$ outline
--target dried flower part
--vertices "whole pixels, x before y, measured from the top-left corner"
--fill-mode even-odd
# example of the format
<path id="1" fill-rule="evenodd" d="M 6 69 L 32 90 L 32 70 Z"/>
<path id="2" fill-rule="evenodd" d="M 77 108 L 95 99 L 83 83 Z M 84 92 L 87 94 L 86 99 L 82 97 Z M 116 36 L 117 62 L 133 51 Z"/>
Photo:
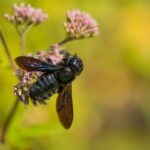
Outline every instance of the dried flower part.
<path id="1" fill-rule="evenodd" d="M 21 69 L 17 69 L 14 73 L 18 78 L 19 79 L 21 80 L 22 79 L 24 75 L 24 71 Z"/>
<path id="2" fill-rule="evenodd" d="M 4 16 L 8 21 L 16 25 L 24 24 L 29 25 L 34 24 L 36 25 L 44 21 L 48 16 L 47 14 L 43 13 L 44 12 L 40 9 L 37 9 L 33 7 L 30 5 L 25 5 L 25 3 L 21 3 L 20 5 L 14 4 L 13 6 L 12 15 L 6 14 Z"/>
<path id="3" fill-rule="evenodd" d="M 15 86 L 14 87 L 14 93 L 20 100 L 26 104 L 30 103 L 29 102 L 29 89 L 33 81 L 34 81 L 38 78 L 43 74 L 43 72 L 37 71 L 33 72 L 29 72 L 21 69 L 18 69 L 15 73 L 15 74 L 20 80 L 20 82 Z M 45 51 L 37 51 L 34 55 L 30 54 L 28 54 L 28 56 L 33 57 L 47 63 L 51 63 L 56 64 L 62 61 L 64 56 L 61 49 L 60 49 L 58 45 L 52 45 L 50 49 L 51 50 Z"/>
<path id="4" fill-rule="evenodd" d="M 79 11 L 81 10 L 75 9 L 71 11 L 66 12 L 68 13 L 66 14 L 67 20 L 68 21 L 64 23 L 64 24 L 66 31 L 67 32 L 69 37 L 73 39 L 78 39 L 92 37 L 97 36 L 99 33 L 99 31 L 97 23 L 88 13 L 83 12 Z"/>

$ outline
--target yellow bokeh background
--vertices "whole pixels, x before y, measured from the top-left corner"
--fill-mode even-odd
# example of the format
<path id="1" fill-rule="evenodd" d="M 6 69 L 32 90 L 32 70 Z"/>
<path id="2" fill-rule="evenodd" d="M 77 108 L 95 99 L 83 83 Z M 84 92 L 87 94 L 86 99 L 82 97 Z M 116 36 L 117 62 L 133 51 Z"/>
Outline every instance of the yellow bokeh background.
<path id="1" fill-rule="evenodd" d="M 31 104 L 25 107 L 21 102 L 12 120 L 7 132 L 5 144 L 0 144 L 0 149 L 5 150 L 48 150 L 52 149 L 57 150 L 118 150 L 150 150 L 150 57 L 150 0 L 129 0 L 125 1 L 113 0 L 97 0 L 93 1 L 89 0 L 40 0 L 23 0 L 26 4 L 30 3 L 32 6 L 41 8 L 50 16 L 45 22 L 29 31 L 26 38 L 26 49 L 27 53 L 33 53 L 39 50 L 45 49 L 53 43 L 56 43 L 64 39 L 65 35 L 63 24 L 65 20 L 65 15 L 67 11 L 76 8 L 89 13 L 97 20 L 100 31 L 99 37 L 70 42 L 65 45 L 66 49 L 71 53 L 76 53 L 84 60 L 84 71 L 73 83 L 74 120 L 72 126 L 69 130 L 65 130 L 60 124 L 57 117 L 55 106 L 57 95 L 55 95 L 49 100 L 47 106 L 39 105 L 35 107 Z M 0 41 L 0 127 L 2 127 L 7 116 L 14 103 L 13 86 L 18 82 L 10 67 L 3 46 Z M 4 19 L 4 13 L 11 13 L 11 8 L 14 3 L 18 4 L 23 1 L 17 0 L 0 0 L 0 29 L 4 35 L 10 50 L 13 59 L 20 55 L 19 38 L 13 26 Z"/>

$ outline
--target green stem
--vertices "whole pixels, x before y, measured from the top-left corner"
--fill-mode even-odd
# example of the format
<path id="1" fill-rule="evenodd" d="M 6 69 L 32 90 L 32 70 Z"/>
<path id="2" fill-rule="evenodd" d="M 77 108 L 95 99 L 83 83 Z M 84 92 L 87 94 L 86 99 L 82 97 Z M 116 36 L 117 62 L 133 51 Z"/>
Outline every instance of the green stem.
<path id="1" fill-rule="evenodd" d="M 16 97 L 14 105 L 11 110 L 8 116 L 5 121 L 3 126 L 1 130 L 0 141 L 0 142 L 4 143 L 5 141 L 5 137 L 9 126 L 13 118 L 18 106 L 19 102 L 17 98 Z M 5 52 L 7 56 L 12 69 L 15 71 L 16 71 L 15 64 L 14 66 L 13 60 L 9 51 L 7 44 L 3 35 L 1 31 L 0 32 L 0 36 L 2 43 L 4 47 Z"/>
<path id="2" fill-rule="evenodd" d="M 20 30 L 18 26 L 16 26 L 16 30 L 18 34 L 20 39 L 20 43 L 21 51 L 22 55 L 25 55 L 25 36 L 27 28 L 28 27 L 25 27 L 21 29 Z"/>
<path id="3" fill-rule="evenodd" d="M 3 127 L 1 131 L 0 140 L 0 142 L 4 143 L 5 141 L 5 137 L 10 124 L 12 120 L 19 105 L 19 102 L 17 98 L 16 97 L 15 102 L 9 114 L 8 115 L 8 116 L 5 121 Z M 1 31 L 0 33 L 0 37 L 6 53 L 11 66 L 14 71 L 16 70 L 16 69 L 14 65 L 13 60 L 11 56 L 7 45 L 3 35 Z M 20 38 L 20 43 L 22 55 L 26 54 L 25 53 L 25 36 L 26 30 L 22 30 L 22 31 L 21 33 L 17 27 L 16 29 Z"/>
<path id="4" fill-rule="evenodd" d="M 8 116 L 5 121 L 5 122 L 1 131 L 0 140 L 1 143 L 5 143 L 5 139 L 8 128 L 14 116 L 19 104 L 19 101 L 16 97 L 15 102 L 11 110 L 8 115 Z"/>
<path id="5" fill-rule="evenodd" d="M 16 70 L 15 66 L 13 62 L 13 60 L 9 51 L 7 44 L 3 35 L 1 31 L 0 32 L 0 38 L 4 48 L 6 54 L 11 67 L 14 71 Z"/>
<path id="6" fill-rule="evenodd" d="M 22 55 L 25 55 L 25 32 L 22 32 L 20 36 L 20 43 Z"/>

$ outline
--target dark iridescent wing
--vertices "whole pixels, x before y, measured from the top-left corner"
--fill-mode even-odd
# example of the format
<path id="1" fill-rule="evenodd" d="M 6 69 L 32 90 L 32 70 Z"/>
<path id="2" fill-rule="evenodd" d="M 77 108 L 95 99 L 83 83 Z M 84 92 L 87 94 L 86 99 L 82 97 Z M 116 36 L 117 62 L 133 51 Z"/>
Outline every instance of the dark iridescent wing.
<path id="1" fill-rule="evenodd" d="M 72 86 L 70 85 L 66 85 L 59 94 L 57 100 L 56 105 L 57 115 L 58 113 L 59 120 L 63 126 L 63 127 L 67 129 L 71 126 L 73 118 L 73 111 L 72 96 Z"/>
<path id="2" fill-rule="evenodd" d="M 20 56 L 15 59 L 15 60 L 18 66 L 24 70 L 29 71 L 43 71 L 43 72 L 47 71 L 52 72 L 62 67 L 58 65 L 54 65 L 50 63 L 46 63 L 32 57 L 22 56 Z"/>

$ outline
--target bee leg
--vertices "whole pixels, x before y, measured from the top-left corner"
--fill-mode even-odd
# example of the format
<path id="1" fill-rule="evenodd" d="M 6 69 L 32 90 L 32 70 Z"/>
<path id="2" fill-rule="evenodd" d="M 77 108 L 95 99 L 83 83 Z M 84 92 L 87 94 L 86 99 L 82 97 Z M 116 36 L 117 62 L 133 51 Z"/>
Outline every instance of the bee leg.
<path id="1" fill-rule="evenodd" d="M 47 62 L 51 64 L 53 64 L 52 60 L 48 58 L 46 58 Z"/>
<path id="2" fill-rule="evenodd" d="M 44 100 L 42 101 L 37 101 L 41 104 L 47 105 L 47 104 Z"/>
<path id="3" fill-rule="evenodd" d="M 35 100 L 31 98 L 32 103 L 35 105 L 37 105 L 37 104 L 36 100 Z"/>
<path id="4" fill-rule="evenodd" d="M 46 105 L 47 104 L 43 98 L 44 97 L 40 97 L 40 95 L 37 100 L 39 102 L 37 103 L 44 104 Z"/>

